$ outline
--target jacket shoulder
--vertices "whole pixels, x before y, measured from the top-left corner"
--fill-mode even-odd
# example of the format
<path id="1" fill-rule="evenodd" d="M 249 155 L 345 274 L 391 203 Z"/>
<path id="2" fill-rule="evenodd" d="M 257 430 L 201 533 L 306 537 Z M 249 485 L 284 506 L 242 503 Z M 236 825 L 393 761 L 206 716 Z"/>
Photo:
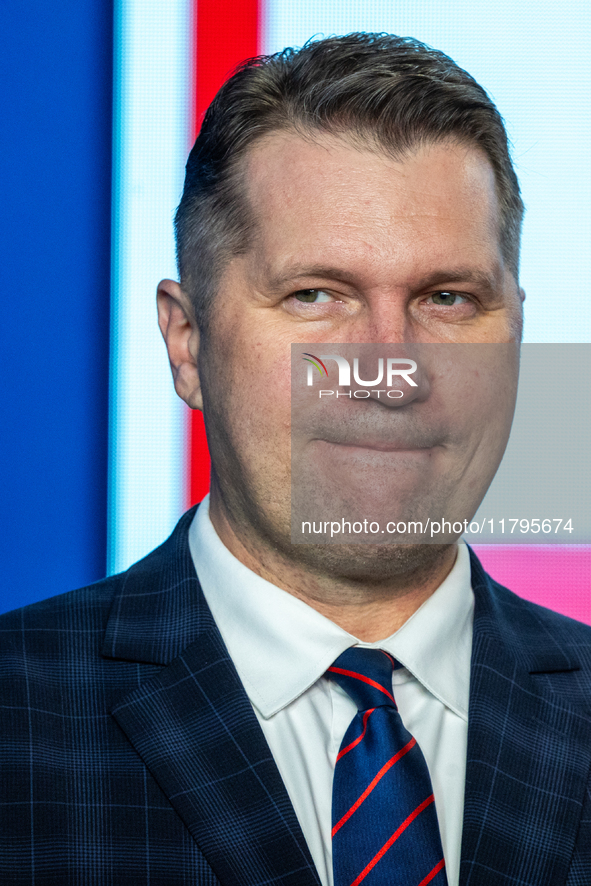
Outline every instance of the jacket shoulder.
<path id="1" fill-rule="evenodd" d="M 581 645 L 584 649 L 591 645 L 591 625 L 579 621 L 533 602 L 526 600 L 497 582 L 491 579 L 492 588 L 500 603 L 512 616 L 511 621 L 517 624 L 522 628 L 528 625 L 533 635 L 539 633 L 540 641 L 544 638 L 552 642 L 564 643 L 568 646 L 575 645 Z"/>
<path id="2" fill-rule="evenodd" d="M 563 647 L 567 648 L 580 646 L 582 650 L 591 652 L 591 626 L 524 599 L 492 578 L 484 569 L 474 551 L 470 548 L 471 572 L 471 580 L 475 598 L 475 618 L 485 623 L 494 633 L 499 634 L 510 643 L 515 642 L 516 646 L 534 652 L 541 648 Z M 568 585 L 568 576 L 564 577 L 564 584 Z"/>
<path id="3" fill-rule="evenodd" d="M 70 625 L 72 616 L 91 617 L 101 611 L 108 610 L 124 574 L 123 573 L 105 578 L 86 586 L 44 599 L 40 601 L 0 614 L 0 631 L 23 630 L 34 627 L 58 628 L 65 618 Z"/>
<path id="4" fill-rule="evenodd" d="M 5 637 L 15 632 L 21 633 L 34 630 L 47 632 L 66 630 L 72 632 L 85 627 L 89 630 L 104 630 L 114 601 L 125 589 L 126 584 L 150 586 L 158 582 L 161 574 L 178 555 L 179 541 L 184 538 L 196 509 L 195 506 L 182 516 L 170 537 L 159 546 L 126 570 L 86 586 L 8 612 L 0 615 L 0 635 Z"/>
<path id="5" fill-rule="evenodd" d="M 123 575 L 116 575 L 82 588 L 58 595 L 0 615 L 0 699 L 7 690 L 10 696 L 23 681 L 30 687 L 32 683 L 46 683 L 60 671 L 69 670 L 75 661 L 82 662 L 94 657 L 99 653 L 114 598 L 122 582 Z"/>
<path id="6" fill-rule="evenodd" d="M 116 639 L 128 637 L 134 632 L 145 639 L 147 621 L 152 623 L 155 634 L 161 635 L 166 617 L 170 618 L 178 597 L 184 599 L 178 573 L 189 568 L 182 558 L 188 559 L 187 530 L 195 510 L 194 508 L 182 516 L 170 538 L 125 571 L 84 587 L 0 615 L 0 681 L 10 674 L 30 672 L 28 679 L 45 681 L 69 668 L 68 679 L 75 680 L 76 667 L 83 666 L 94 671 L 106 657 L 117 657 Z M 125 654 L 121 656 L 128 662 L 142 660 Z"/>
<path id="7" fill-rule="evenodd" d="M 476 637 L 485 638 L 490 647 L 515 663 L 518 670 L 527 672 L 536 683 L 543 682 L 553 692 L 591 712 L 591 626 L 524 599 L 492 579 L 482 568 L 473 554 L 472 581 L 475 598 L 474 629 Z"/>

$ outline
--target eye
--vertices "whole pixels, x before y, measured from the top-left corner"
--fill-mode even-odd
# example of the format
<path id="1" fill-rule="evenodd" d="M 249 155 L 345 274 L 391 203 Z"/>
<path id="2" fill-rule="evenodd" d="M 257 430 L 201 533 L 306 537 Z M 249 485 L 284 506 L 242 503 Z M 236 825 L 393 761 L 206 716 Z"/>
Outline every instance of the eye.
<path id="1" fill-rule="evenodd" d="M 459 293 L 445 290 L 434 293 L 426 300 L 429 301 L 435 305 L 449 307 L 462 304 L 465 304 L 469 301 L 467 297 Z"/>
<path id="2" fill-rule="evenodd" d="M 318 304 L 333 301 L 332 296 L 322 290 L 312 289 L 306 289 L 294 293 L 293 297 L 302 303 L 311 304 Z"/>

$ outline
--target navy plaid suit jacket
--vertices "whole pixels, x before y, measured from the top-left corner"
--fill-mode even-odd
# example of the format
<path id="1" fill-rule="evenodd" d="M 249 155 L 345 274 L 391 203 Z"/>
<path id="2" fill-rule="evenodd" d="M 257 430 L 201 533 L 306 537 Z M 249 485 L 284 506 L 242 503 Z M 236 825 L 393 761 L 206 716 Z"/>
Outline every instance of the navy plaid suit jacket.
<path id="1" fill-rule="evenodd" d="M 5 615 L 0 620 L 0 768 L 0 884 L 98 884 L 169 886 L 204 884 L 231 886 L 317 886 L 319 881 L 289 798 L 254 714 L 202 594 L 188 550 L 187 531 L 193 513 L 189 511 L 165 544 L 126 572 L 94 585 Z M 473 557 L 472 578 L 476 596 L 461 886 L 589 886 L 591 882 L 591 628 L 525 602 L 493 582 Z"/>

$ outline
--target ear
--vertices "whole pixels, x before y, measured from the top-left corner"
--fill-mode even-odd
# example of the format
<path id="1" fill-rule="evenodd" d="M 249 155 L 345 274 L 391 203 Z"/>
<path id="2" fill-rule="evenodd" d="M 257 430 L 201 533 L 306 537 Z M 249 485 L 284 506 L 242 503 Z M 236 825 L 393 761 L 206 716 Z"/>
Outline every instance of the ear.
<path id="1" fill-rule="evenodd" d="M 521 302 L 522 304 L 525 300 L 526 296 L 525 290 L 524 289 L 520 287 L 519 292 L 519 294 Z"/>
<path id="2" fill-rule="evenodd" d="M 166 279 L 160 282 L 157 292 L 158 321 L 167 349 L 176 392 L 191 408 L 203 410 L 200 379 L 197 366 L 200 338 L 199 330 L 190 299 L 177 282 Z"/>

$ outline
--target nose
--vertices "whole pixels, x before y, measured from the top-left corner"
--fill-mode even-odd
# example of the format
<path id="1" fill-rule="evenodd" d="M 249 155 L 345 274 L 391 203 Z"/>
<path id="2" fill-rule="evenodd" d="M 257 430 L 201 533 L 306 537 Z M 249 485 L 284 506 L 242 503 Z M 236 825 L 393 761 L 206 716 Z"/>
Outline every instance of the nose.
<path id="1" fill-rule="evenodd" d="M 373 342 L 369 344 L 360 343 L 356 346 L 350 345 L 351 352 L 358 351 L 352 360 L 351 392 L 354 399 L 376 400 L 388 408 L 400 408 L 415 402 L 422 402 L 428 399 L 431 387 L 420 346 L 407 343 L 403 344 L 382 344 Z"/>
<path id="2" fill-rule="evenodd" d="M 373 293 L 366 299 L 363 311 L 352 322 L 347 332 L 347 341 L 354 343 L 399 343 L 412 342 L 416 340 L 416 332 L 408 312 L 407 294 L 401 291 L 393 290 L 389 290 L 378 293 Z"/>
<path id="3" fill-rule="evenodd" d="M 431 388 L 425 364 L 425 355 L 417 341 L 417 331 L 408 312 L 408 292 L 402 288 L 389 288 L 379 291 L 375 290 L 367 295 L 363 311 L 353 319 L 345 331 L 347 346 L 339 345 L 339 352 L 347 358 L 352 371 L 350 389 L 354 398 L 376 400 L 390 408 L 398 408 L 428 399 Z"/>

